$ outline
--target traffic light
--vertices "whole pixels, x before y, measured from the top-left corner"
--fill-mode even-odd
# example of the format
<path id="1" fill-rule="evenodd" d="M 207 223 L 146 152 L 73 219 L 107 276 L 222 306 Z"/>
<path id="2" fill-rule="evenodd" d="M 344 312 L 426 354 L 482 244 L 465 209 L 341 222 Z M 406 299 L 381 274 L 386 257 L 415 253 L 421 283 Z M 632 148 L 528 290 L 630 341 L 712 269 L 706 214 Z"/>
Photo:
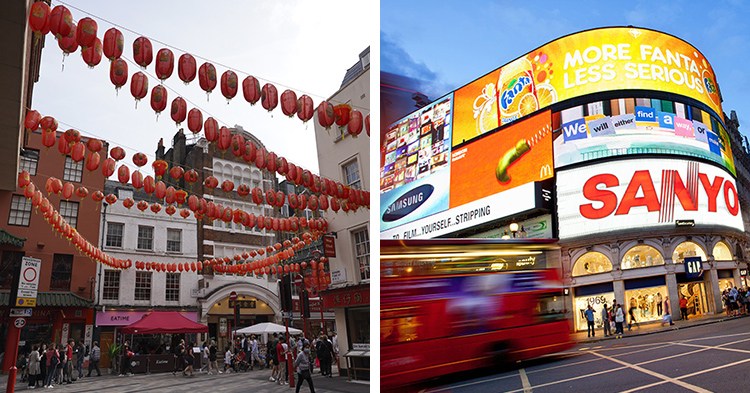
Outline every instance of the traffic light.
<path id="1" fill-rule="evenodd" d="M 279 293 L 283 311 L 286 312 L 291 312 L 293 308 L 292 304 L 291 285 L 291 278 L 289 274 L 287 274 L 282 276 L 282 278 L 279 282 Z"/>
<path id="2" fill-rule="evenodd" d="M 310 318 L 310 312 L 308 290 L 303 290 L 301 295 L 302 299 L 302 310 L 304 318 Z"/>

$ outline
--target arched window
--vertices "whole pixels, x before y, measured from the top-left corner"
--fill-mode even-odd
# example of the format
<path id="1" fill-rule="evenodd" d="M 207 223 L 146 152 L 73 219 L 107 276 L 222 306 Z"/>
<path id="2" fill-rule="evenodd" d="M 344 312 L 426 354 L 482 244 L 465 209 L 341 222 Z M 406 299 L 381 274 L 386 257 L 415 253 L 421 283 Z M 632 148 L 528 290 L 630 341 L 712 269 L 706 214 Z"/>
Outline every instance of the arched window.
<path id="1" fill-rule="evenodd" d="M 639 245 L 630 249 L 623 258 L 621 264 L 621 269 L 629 269 L 659 265 L 663 265 L 664 261 L 663 257 L 659 252 L 659 251 L 652 247 L 647 245 Z"/>
<path id="2" fill-rule="evenodd" d="M 600 252 L 587 252 L 576 261 L 572 270 L 572 276 L 580 276 L 601 273 L 612 271 L 612 264 L 609 258 Z"/>
<path id="3" fill-rule="evenodd" d="M 729 247 L 725 242 L 718 242 L 714 247 L 712 253 L 715 260 L 720 261 L 728 261 L 733 260 L 733 257 Z"/>
<path id="4" fill-rule="evenodd" d="M 673 253 L 672 259 L 674 264 L 684 263 L 684 258 L 689 257 L 700 257 L 702 261 L 707 261 L 707 257 L 704 250 L 696 243 L 691 241 L 687 241 L 678 245 L 675 249 Z"/>

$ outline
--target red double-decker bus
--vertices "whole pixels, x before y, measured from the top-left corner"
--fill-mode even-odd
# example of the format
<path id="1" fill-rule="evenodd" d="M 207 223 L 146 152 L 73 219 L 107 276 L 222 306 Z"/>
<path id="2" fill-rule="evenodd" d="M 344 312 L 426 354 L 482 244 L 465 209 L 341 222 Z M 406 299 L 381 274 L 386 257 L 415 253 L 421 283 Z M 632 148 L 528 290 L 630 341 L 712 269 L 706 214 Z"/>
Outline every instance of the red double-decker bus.
<path id="1" fill-rule="evenodd" d="M 381 240 L 381 384 L 385 387 L 399 386 L 452 373 L 485 367 L 500 363 L 528 359 L 568 349 L 573 346 L 566 321 L 559 261 L 559 248 L 554 241 L 533 239 L 511 240 L 434 239 L 430 240 Z"/>

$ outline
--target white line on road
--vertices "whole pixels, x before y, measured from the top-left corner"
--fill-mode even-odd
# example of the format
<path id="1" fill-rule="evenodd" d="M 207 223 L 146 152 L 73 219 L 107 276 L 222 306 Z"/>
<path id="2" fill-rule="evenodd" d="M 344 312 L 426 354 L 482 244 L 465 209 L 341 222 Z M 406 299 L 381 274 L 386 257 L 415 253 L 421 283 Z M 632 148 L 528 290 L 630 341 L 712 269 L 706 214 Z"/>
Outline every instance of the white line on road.
<path id="1" fill-rule="evenodd" d="M 616 371 L 625 369 L 627 367 L 616 367 L 618 368 L 613 368 L 598 372 L 593 373 L 589 373 L 581 376 L 560 380 L 555 381 L 543 384 L 536 385 L 535 387 L 538 388 L 554 385 L 558 384 L 577 380 L 581 379 L 588 378 L 604 374 L 607 374 Z M 522 388 L 517 390 L 506 392 L 509 393 L 519 393 L 524 391 Z"/>
<path id="2" fill-rule="evenodd" d="M 678 380 L 656 372 L 623 361 L 609 356 L 604 355 L 594 352 L 591 353 L 595 355 L 601 357 L 605 359 L 622 365 L 652 376 L 662 380 L 665 382 L 670 382 L 695 392 L 704 393 L 711 393 L 710 391 L 694 385 Z M 630 391 L 639 390 L 643 388 L 640 387 Z"/>
<path id="3" fill-rule="evenodd" d="M 522 382 L 523 390 L 524 393 L 532 393 L 533 391 L 530 384 L 529 380 L 523 367 L 519 370 L 519 374 Z"/>

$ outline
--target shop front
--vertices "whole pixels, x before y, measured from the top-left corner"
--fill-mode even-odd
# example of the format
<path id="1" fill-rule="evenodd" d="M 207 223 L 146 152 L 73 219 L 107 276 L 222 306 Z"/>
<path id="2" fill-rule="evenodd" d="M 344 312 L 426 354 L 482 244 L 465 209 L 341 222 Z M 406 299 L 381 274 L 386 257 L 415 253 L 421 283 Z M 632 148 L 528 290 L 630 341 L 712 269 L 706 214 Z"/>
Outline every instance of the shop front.
<path id="1" fill-rule="evenodd" d="M 267 322 L 275 322 L 273 309 L 265 302 L 253 296 L 238 294 L 236 302 L 238 309 L 238 318 L 235 324 L 234 304 L 236 303 L 228 297 L 220 299 L 209 309 L 206 318 L 209 328 L 209 336 L 217 338 L 218 347 L 222 349 L 231 343 L 231 332 L 238 328 L 247 327 L 258 323 Z"/>
<path id="2" fill-rule="evenodd" d="M 604 304 L 607 304 L 608 308 L 611 306 L 615 298 L 612 281 L 604 283 L 588 285 L 574 288 L 574 295 L 575 315 L 574 320 L 575 326 L 575 330 L 587 330 L 587 320 L 584 313 L 590 304 L 594 310 L 595 326 L 597 329 L 603 327 L 601 314 Z"/>
<path id="3" fill-rule="evenodd" d="M 305 337 L 318 337 L 322 331 L 322 326 L 325 325 L 325 331 L 330 335 L 336 331 L 336 323 L 334 309 L 325 309 L 321 311 L 321 306 L 319 298 L 313 298 L 309 300 L 309 317 L 303 318 L 301 308 L 301 301 L 296 298 L 292 300 L 292 326 L 298 329 L 303 330 Z"/>
<path id="4" fill-rule="evenodd" d="M 370 338 L 370 283 L 356 285 L 322 291 L 321 295 L 324 309 L 334 309 L 337 330 L 339 353 L 341 357 L 339 365 L 340 374 L 346 375 L 351 379 L 370 380 L 370 354 L 369 350 Z"/>
<path id="5" fill-rule="evenodd" d="M 729 269 L 721 269 L 717 271 L 720 292 L 727 291 L 731 289 L 736 286 L 736 284 L 733 275 L 733 271 Z"/>
<path id="6" fill-rule="evenodd" d="M 628 323 L 634 317 L 636 323 L 650 322 L 659 321 L 663 313 L 663 303 L 668 295 L 665 276 L 655 276 L 624 281 L 625 293 L 624 311 L 633 316 L 628 317 Z"/>
<path id="7" fill-rule="evenodd" d="M 688 278 L 686 274 L 682 273 L 677 273 L 676 275 L 678 286 L 678 291 L 680 298 L 684 297 L 687 301 L 687 311 L 688 317 L 691 317 L 703 315 L 709 312 L 708 304 L 709 305 L 706 288 L 705 277 Z M 675 310 L 675 315 L 678 310 Z"/>

